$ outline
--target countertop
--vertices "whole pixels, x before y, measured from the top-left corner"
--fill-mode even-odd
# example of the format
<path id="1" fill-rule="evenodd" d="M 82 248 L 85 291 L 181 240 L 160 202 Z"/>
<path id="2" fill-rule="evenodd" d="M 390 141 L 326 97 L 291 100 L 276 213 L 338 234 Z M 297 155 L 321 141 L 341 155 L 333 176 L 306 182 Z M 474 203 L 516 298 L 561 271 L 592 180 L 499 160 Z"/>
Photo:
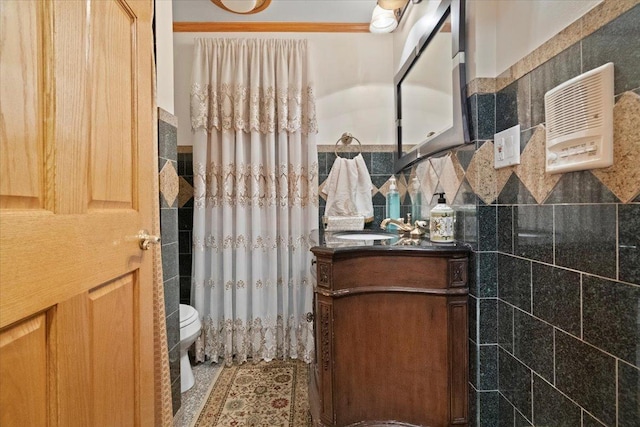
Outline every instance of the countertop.
<path id="1" fill-rule="evenodd" d="M 430 241 L 428 236 L 424 236 L 420 239 L 412 239 L 396 232 L 389 232 L 379 229 L 366 229 L 358 231 L 338 231 L 334 232 L 319 230 L 314 235 L 317 239 L 317 244 L 310 249 L 315 253 L 351 254 L 355 252 L 402 252 L 411 253 L 424 256 L 430 253 L 440 255 L 455 253 L 461 255 L 468 254 L 471 250 L 470 245 L 466 243 L 455 241 L 451 243 L 435 243 Z M 383 234 L 392 235 L 390 239 L 370 240 L 349 240 L 338 237 L 341 235 L 356 234 Z"/>

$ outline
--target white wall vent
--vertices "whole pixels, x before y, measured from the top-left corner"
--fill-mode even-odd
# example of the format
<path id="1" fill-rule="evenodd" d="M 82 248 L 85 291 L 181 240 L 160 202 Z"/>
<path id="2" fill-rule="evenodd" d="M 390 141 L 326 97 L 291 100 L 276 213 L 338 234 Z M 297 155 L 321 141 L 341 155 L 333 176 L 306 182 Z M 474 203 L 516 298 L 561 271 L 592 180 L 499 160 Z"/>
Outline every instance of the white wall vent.
<path id="1" fill-rule="evenodd" d="M 546 137 L 546 172 L 555 173 L 607 167 L 613 165 L 613 118 L 614 96 L 614 63 L 608 63 L 572 79 L 552 89 L 545 94 Z"/>

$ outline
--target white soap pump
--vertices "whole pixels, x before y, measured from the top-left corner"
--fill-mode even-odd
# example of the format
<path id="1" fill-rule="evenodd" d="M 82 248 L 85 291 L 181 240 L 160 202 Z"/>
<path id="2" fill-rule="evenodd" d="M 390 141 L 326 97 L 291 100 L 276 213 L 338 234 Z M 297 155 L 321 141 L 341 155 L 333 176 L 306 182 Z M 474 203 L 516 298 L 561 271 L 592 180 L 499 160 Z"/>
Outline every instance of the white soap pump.
<path id="1" fill-rule="evenodd" d="M 446 204 L 445 193 L 436 193 L 433 195 L 439 195 L 438 202 L 434 208 L 430 212 L 430 240 L 439 243 L 449 243 L 454 241 L 454 210 Z"/>

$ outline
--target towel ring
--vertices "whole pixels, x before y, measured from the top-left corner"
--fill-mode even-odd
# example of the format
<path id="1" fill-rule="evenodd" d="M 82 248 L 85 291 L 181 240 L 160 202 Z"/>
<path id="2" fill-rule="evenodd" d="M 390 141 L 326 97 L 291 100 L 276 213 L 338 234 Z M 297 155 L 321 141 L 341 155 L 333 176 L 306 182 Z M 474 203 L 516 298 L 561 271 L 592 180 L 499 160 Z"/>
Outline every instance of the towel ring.
<path id="1" fill-rule="evenodd" d="M 341 141 L 345 146 L 349 146 L 354 139 L 358 144 L 358 153 L 361 154 L 361 150 L 362 146 L 361 142 L 358 139 L 347 132 L 346 132 L 342 134 L 342 135 L 336 142 L 334 151 L 337 157 L 341 157 L 338 153 L 338 145 Z"/>

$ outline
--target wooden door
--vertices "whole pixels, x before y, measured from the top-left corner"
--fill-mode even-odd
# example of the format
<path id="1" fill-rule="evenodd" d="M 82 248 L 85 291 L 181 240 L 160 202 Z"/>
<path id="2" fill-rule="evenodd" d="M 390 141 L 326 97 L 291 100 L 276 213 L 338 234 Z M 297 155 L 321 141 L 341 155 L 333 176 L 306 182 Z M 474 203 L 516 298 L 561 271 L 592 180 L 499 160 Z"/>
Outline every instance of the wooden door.
<path id="1" fill-rule="evenodd" d="M 152 251 L 142 251 L 136 236 L 139 230 L 151 228 L 154 203 L 155 156 L 153 128 L 151 0 L 109 0 L 87 1 L 65 0 L 1 0 L 0 7 L 0 426 L 108 426 L 153 425 L 153 356 Z"/>

